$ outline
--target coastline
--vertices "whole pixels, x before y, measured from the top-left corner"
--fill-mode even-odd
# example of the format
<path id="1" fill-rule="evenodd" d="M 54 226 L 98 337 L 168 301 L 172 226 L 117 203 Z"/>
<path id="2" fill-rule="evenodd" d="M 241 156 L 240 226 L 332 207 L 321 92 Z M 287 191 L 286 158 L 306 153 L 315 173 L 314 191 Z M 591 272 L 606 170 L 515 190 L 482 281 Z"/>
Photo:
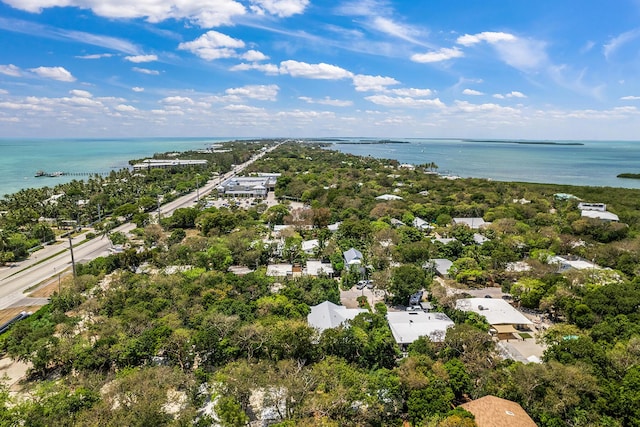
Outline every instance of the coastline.
<path id="1" fill-rule="evenodd" d="M 531 141 L 487 139 L 371 138 L 326 137 L 322 138 L 299 138 L 303 141 L 323 143 L 328 148 L 357 155 L 391 159 L 412 164 L 436 163 L 441 175 L 451 175 L 467 178 L 482 178 L 506 182 L 523 182 L 629 188 L 640 189 L 640 180 L 618 177 L 620 171 L 635 170 L 640 162 L 640 141 Z M 15 193 L 22 189 L 48 187 L 82 178 L 73 173 L 96 173 L 107 174 L 114 170 L 129 167 L 129 160 L 151 157 L 154 153 L 181 152 L 200 149 L 213 144 L 234 140 L 257 140 L 261 138 L 227 138 L 213 137 L 191 138 L 166 138 L 98 139 L 0 139 L 0 149 L 3 153 L 0 163 L 0 173 L 3 177 L 0 187 L 0 196 Z M 66 171 L 68 175 L 40 178 L 33 177 L 38 170 L 51 171 Z"/>

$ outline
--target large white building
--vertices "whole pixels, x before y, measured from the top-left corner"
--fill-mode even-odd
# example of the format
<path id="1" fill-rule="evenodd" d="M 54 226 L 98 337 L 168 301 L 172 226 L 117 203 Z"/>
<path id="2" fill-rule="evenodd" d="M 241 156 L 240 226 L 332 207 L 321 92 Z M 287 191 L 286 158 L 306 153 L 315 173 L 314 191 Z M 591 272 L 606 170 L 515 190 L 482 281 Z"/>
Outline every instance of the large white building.
<path id="1" fill-rule="evenodd" d="M 139 171 L 155 169 L 164 169 L 183 168 L 191 166 L 194 167 L 205 167 L 207 164 L 207 160 L 181 160 L 177 159 L 169 160 L 146 159 L 141 162 L 133 165 L 134 171 Z"/>
<path id="2" fill-rule="evenodd" d="M 271 175 L 266 176 L 246 177 L 233 177 L 226 180 L 217 187 L 217 191 L 219 195 L 227 197 L 239 197 L 244 198 L 248 197 L 259 198 L 266 198 L 269 191 L 273 191 L 277 180 L 277 176 Z"/>

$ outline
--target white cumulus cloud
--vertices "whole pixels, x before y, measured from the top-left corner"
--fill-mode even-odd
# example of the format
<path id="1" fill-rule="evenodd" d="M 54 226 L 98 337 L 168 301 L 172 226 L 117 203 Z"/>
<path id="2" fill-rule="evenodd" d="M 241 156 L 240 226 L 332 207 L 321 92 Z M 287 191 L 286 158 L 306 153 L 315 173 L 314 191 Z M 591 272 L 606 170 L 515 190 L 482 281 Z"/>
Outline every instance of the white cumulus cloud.
<path id="1" fill-rule="evenodd" d="M 467 89 L 469 88 L 462 90 L 462 94 L 472 96 L 479 96 L 484 95 L 484 93 L 473 89 Z"/>
<path id="2" fill-rule="evenodd" d="M 158 59 L 157 55 L 136 55 L 134 56 L 126 56 L 124 59 L 130 62 L 137 63 L 141 63 L 157 61 Z"/>
<path id="3" fill-rule="evenodd" d="M 302 14 L 309 3 L 309 0 L 251 0 L 252 5 L 251 9 L 258 14 L 262 14 L 266 11 L 270 14 L 281 17 L 288 17 L 297 14 Z"/>
<path id="4" fill-rule="evenodd" d="M 353 83 L 355 87 L 356 91 L 362 92 L 371 91 L 384 91 L 388 86 L 400 84 L 396 79 L 389 77 L 380 76 L 362 75 L 353 75 Z"/>
<path id="5" fill-rule="evenodd" d="M 177 96 L 173 96 L 171 97 L 167 97 L 163 98 L 160 102 L 167 105 L 193 105 L 196 103 L 189 97 Z"/>
<path id="6" fill-rule="evenodd" d="M 270 58 L 261 52 L 256 50 L 248 50 L 247 52 L 243 53 L 240 57 L 245 60 L 253 62 L 263 61 L 268 59 Z"/>
<path id="7" fill-rule="evenodd" d="M 375 104 L 393 108 L 396 107 L 405 107 L 416 108 L 425 107 L 444 108 L 445 104 L 438 98 L 432 99 L 418 99 L 410 97 L 394 97 L 386 95 L 373 95 L 364 98 Z"/>
<path id="8" fill-rule="evenodd" d="M 274 64 L 267 64 L 253 63 L 249 64 L 245 63 L 240 63 L 230 68 L 231 71 L 240 71 L 257 70 L 263 72 L 268 75 L 275 75 L 279 74 L 280 70 L 278 66 Z"/>
<path id="9" fill-rule="evenodd" d="M 224 92 L 228 95 L 246 98 L 261 100 L 274 101 L 276 100 L 279 89 L 277 85 L 271 84 L 273 85 L 248 85 L 243 87 L 235 88 L 229 88 Z"/>
<path id="10" fill-rule="evenodd" d="M 3 74 L 14 77 L 18 77 L 22 75 L 20 68 L 12 64 L 7 64 L 9 65 L 0 65 L 0 74 Z"/>
<path id="11" fill-rule="evenodd" d="M 132 87 L 132 91 L 137 92 L 143 92 L 144 90 L 144 88 L 142 87 Z"/>
<path id="12" fill-rule="evenodd" d="M 640 96 L 635 96 L 629 95 L 631 96 L 624 96 L 619 99 L 621 100 L 640 100 Z"/>
<path id="13" fill-rule="evenodd" d="M 242 113 L 254 113 L 264 111 L 262 108 L 245 105 L 239 104 L 233 104 L 226 106 L 222 109 L 235 112 Z"/>
<path id="14" fill-rule="evenodd" d="M 496 113 L 501 114 L 515 114 L 520 111 L 510 107 L 504 107 L 497 104 L 490 103 L 478 104 L 473 104 L 466 101 L 455 101 L 455 110 L 466 113 L 471 113 L 492 114 Z"/>
<path id="15" fill-rule="evenodd" d="M 5 3 L 15 8 L 33 13 L 40 13 L 43 9 L 57 7 L 76 7 L 82 9 L 89 9 L 99 16 L 110 18 L 145 18 L 149 22 L 156 23 L 170 19 L 185 19 L 205 28 L 210 28 L 222 25 L 233 24 L 233 17 L 245 14 L 246 10 L 242 4 L 234 0 L 155 0 L 133 1 L 111 0 L 4 0 Z"/>
<path id="16" fill-rule="evenodd" d="M 448 60 L 454 58 L 463 57 L 464 55 L 463 51 L 456 47 L 452 48 L 442 48 L 438 50 L 420 54 L 416 54 L 412 55 L 410 59 L 415 62 L 422 63 L 429 63 L 440 62 Z"/>
<path id="17" fill-rule="evenodd" d="M 69 71 L 62 67 L 48 67 L 40 66 L 42 67 L 32 68 L 28 70 L 40 77 L 66 82 L 72 82 L 76 80 Z"/>
<path id="18" fill-rule="evenodd" d="M 513 98 L 527 98 L 527 96 L 521 92 L 517 91 L 511 91 L 511 92 L 504 94 L 494 94 L 493 97 L 498 99 Z"/>
<path id="19" fill-rule="evenodd" d="M 502 32 L 483 32 L 476 34 L 472 35 L 468 34 L 458 37 L 457 43 L 466 46 L 471 46 L 479 43 L 483 41 L 490 44 L 494 44 L 500 42 L 508 41 L 508 42 L 517 40 L 515 36 L 511 34 Z"/>
<path id="20" fill-rule="evenodd" d="M 234 57 L 238 56 L 236 49 L 242 48 L 246 45 L 242 40 L 236 39 L 217 31 L 211 30 L 192 41 L 180 43 L 177 49 L 190 51 L 201 58 L 209 61 L 217 59 Z"/>
<path id="21" fill-rule="evenodd" d="M 90 98 L 93 96 L 90 92 L 83 90 L 72 90 L 68 92 L 72 95 L 72 96 L 86 98 Z"/>
<path id="22" fill-rule="evenodd" d="M 395 95 L 415 98 L 430 97 L 434 95 L 434 91 L 428 88 L 424 89 L 412 88 L 400 88 L 398 89 L 393 89 L 389 91 Z"/>
<path id="23" fill-rule="evenodd" d="M 281 62 L 280 67 L 280 73 L 290 75 L 293 77 L 297 77 L 313 79 L 336 80 L 347 78 L 351 78 L 354 74 L 340 67 L 334 65 L 323 63 L 312 64 L 291 60 Z"/>
<path id="24" fill-rule="evenodd" d="M 122 112 L 134 112 L 138 110 L 134 107 L 130 105 L 122 104 L 120 104 L 115 107 L 115 110 Z"/>
<path id="25" fill-rule="evenodd" d="M 347 107 L 353 105 L 353 102 L 349 100 L 344 100 L 334 99 L 327 97 L 320 99 L 314 99 L 310 97 L 300 96 L 298 99 L 310 104 L 316 104 L 333 106 L 338 107 Z"/>

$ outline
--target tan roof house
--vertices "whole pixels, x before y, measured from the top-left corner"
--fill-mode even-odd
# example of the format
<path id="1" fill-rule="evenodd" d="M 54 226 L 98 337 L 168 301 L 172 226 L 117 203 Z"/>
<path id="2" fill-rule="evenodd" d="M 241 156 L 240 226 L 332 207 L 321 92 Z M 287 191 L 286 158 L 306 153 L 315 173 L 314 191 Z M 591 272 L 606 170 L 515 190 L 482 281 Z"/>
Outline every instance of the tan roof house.
<path id="1" fill-rule="evenodd" d="M 533 421 L 527 413 L 518 403 L 490 395 L 460 405 L 460 407 L 472 413 L 475 417 L 475 421 L 478 427 L 537 427 L 536 423 Z"/>

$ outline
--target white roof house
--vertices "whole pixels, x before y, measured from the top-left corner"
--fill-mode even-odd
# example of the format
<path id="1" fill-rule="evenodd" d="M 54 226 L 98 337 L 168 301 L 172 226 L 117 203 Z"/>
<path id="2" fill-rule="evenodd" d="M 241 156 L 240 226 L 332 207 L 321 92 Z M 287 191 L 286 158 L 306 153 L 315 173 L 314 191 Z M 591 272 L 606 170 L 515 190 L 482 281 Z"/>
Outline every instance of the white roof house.
<path id="1" fill-rule="evenodd" d="M 332 232 L 337 232 L 341 223 L 342 222 L 338 222 L 331 224 L 327 225 L 327 228 Z"/>
<path id="2" fill-rule="evenodd" d="M 593 263 L 579 257 L 571 256 L 554 256 L 549 259 L 548 264 L 557 264 L 559 272 L 563 272 L 567 271 L 571 269 L 581 270 L 590 269 L 600 269 L 601 267 Z"/>
<path id="3" fill-rule="evenodd" d="M 318 260 L 308 260 L 305 267 L 303 271 L 303 275 L 314 276 L 326 275 L 331 276 L 334 274 L 334 269 L 330 263 L 324 263 Z"/>
<path id="4" fill-rule="evenodd" d="M 440 342 L 444 341 L 447 329 L 454 326 L 454 322 L 447 316 L 443 313 L 426 313 L 422 311 L 406 311 L 402 312 L 388 312 L 387 317 L 388 323 L 395 340 L 399 345 L 404 346 L 416 341 L 420 337 L 425 336 L 434 342 Z"/>
<path id="5" fill-rule="evenodd" d="M 293 275 L 293 264 L 269 264 L 267 267 L 266 275 L 272 277 L 285 277 Z"/>
<path id="6" fill-rule="evenodd" d="M 578 204 L 578 209 L 583 210 L 606 212 L 607 210 L 607 205 L 603 203 L 593 203 L 581 202 L 579 203 Z"/>
<path id="7" fill-rule="evenodd" d="M 399 220 L 395 218 L 391 218 L 390 220 L 390 224 L 395 227 L 405 226 L 406 224 L 400 220 Z"/>
<path id="8" fill-rule="evenodd" d="M 285 230 L 289 229 L 293 229 L 293 226 L 288 224 L 282 225 L 284 224 L 275 224 L 274 226 L 273 224 L 273 229 L 274 233 L 279 233 Z"/>
<path id="9" fill-rule="evenodd" d="M 429 267 L 432 265 L 438 275 L 445 278 L 449 277 L 448 274 L 449 269 L 452 267 L 452 261 L 445 259 L 430 259 L 425 265 Z"/>
<path id="10" fill-rule="evenodd" d="M 463 311 L 471 311 L 476 313 L 485 317 L 487 321 L 490 325 L 532 325 L 531 321 L 507 302 L 502 299 L 494 298 L 465 298 L 456 300 L 456 309 Z"/>
<path id="11" fill-rule="evenodd" d="M 456 238 L 452 238 L 434 237 L 436 238 L 432 238 L 432 242 L 439 242 L 446 245 L 457 240 Z"/>
<path id="12" fill-rule="evenodd" d="M 321 332 L 327 329 L 335 328 L 343 324 L 349 320 L 353 320 L 359 313 L 367 313 L 368 311 L 364 309 L 350 309 L 343 306 L 337 305 L 329 301 L 324 302 L 311 307 L 311 311 L 307 317 L 308 324 Z"/>
<path id="13" fill-rule="evenodd" d="M 619 217 L 615 214 L 607 211 L 591 210 L 581 210 L 581 216 L 583 217 L 603 220 L 606 221 L 619 221 Z"/>
<path id="14" fill-rule="evenodd" d="M 157 169 L 184 168 L 184 167 L 193 166 L 203 167 L 207 165 L 207 160 L 182 160 L 178 159 L 168 160 L 150 159 L 146 159 L 141 162 L 133 165 L 134 171 Z"/>
<path id="15" fill-rule="evenodd" d="M 377 195 L 376 200 L 387 200 L 385 201 L 394 200 L 403 200 L 403 198 L 399 196 L 391 194 L 384 194 L 379 196 L 378 197 Z"/>
<path id="16" fill-rule="evenodd" d="M 312 254 L 320 245 L 318 239 L 314 239 L 310 240 L 306 240 L 301 243 L 301 248 L 304 253 L 308 254 Z"/>
<path id="17" fill-rule="evenodd" d="M 432 229 L 430 228 L 432 228 L 430 224 L 426 221 L 418 217 L 415 217 L 412 224 L 416 228 L 427 231 Z"/>
<path id="18" fill-rule="evenodd" d="M 490 224 L 490 223 L 485 222 L 483 218 L 479 217 L 472 217 L 468 218 L 453 218 L 453 223 L 457 225 L 458 224 L 462 224 L 466 225 L 472 229 L 478 229 Z"/>
<path id="19" fill-rule="evenodd" d="M 473 238 L 474 242 L 479 245 L 481 245 L 490 240 L 491 239 L 489 239 L 483 235 L 478 233 L 474 233 Z"/>

